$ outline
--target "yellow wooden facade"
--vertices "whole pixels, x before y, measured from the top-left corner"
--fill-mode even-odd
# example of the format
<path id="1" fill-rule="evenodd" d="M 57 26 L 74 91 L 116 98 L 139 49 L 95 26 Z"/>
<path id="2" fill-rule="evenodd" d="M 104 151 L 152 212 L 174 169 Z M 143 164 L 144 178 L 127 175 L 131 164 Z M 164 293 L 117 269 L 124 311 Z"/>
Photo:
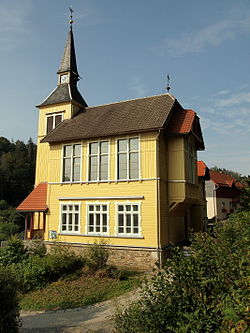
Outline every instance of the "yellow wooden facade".
<path id="1" fill-rule="evenodd" d="M 194 205 L 202 207 L 197 174 L 193 185 L 188 182 L 188 157 L 185 148 L 186 136 L 166 136 L 163 132 L 157 131 L 112 137 L 100 138 L 109 142 L 109 168 L 107 181 L 88 181 L 88 144 L 100 140 L 99 138 L 74 142 L 56 143 L 58 144 L 39 143 L 46 134 L 46 116 L 60 112 L 63 113 L 63 119 L 69 119 L 77 110 L 77 106 L 72 103 L 63 103 L 57 105 L 42 107 L 39 111 L 38 142 L 36 178 L 36 185 L 44 181 L 48 182 L 47 204 L 49 208 L 46 214 L 46 227 L 44 235 L 45 241 L 51 241 L 51 230 L 57 234 L 57 241 L 75 244 L 92 244 L 98 240 L 113 246 L 140 248 L 165 249 L 172 242 L 182 241 L 186 235 L 186 222 L 190 228 L 190 208 Z M 139 137 L 139 180 L 132 180 L 126 181 L 118 180 L 116 168 L 117 160 L 117 139 Z M 140 232 L 138 236 L 128 237 L 117 235 L 117 207 L 118 203 L 134 203 L 139 204 Z M 81 144 L 81 181 L 68 183 L 62 182 L 62 157 L 64 144 Z M 87 231 L 87 207 L 89 203 L 98 204 L 104 203 L 108 205 L 108 235 L 89 235 Z M 80 204 L 80 228 L 79 233 L 60 233 L 61 217 L 61 206 L 63 204 Z M 193 213 L 192 219 L 201 221 L 200 208 L 197 213 Z M 194 143 L 191 133 L 188 140 Z M 34 228 L 38 228 L 36 217 Z"/>

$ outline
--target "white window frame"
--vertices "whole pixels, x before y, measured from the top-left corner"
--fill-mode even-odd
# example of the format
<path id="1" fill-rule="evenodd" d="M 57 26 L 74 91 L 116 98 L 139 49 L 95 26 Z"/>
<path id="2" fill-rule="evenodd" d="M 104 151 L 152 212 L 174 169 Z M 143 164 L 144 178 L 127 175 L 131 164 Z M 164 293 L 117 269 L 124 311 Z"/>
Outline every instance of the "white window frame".
<path id="1" fill-rule="evenodd" d="M 87 180 L 90 182 L 96 182 L 105 181 L 109 181 L 110 167 L 110 140 L 97 140 L 99 141 L 94 141 L 88 142 L 88 153 L 87 172 Z M 100 179 L 100 168 L 101 162 L 100 164 L 101 156 L 107 156 L 108 163 L 107 172 L 107 178 L 105 179 Z M 91 178 L 90 175 L 91 166 L 90 159 L 93 156 L 97 156 L 98 160 L 97 169 L 97 179 L 93 180 L 89 179 Z M 98 150 L 97 154 L 90 154 L 90 145 L 94 143 L 97 143 L 98 145 Z M 107 142 L 108 144 L 108 152 L 106 153 L 101 153 L 100 148 L 102 142 Z"/>
<path id="2" fill-rule="evenodd" d="M 141 174 L 140 167 L 140 153 L 141 149 L 140 144 L 140 136 L 135 136 L 133 137 L 122 137 L 116 140 L 116 179 L 119 180 L 135 180 L 140 179 Z M 138 153 L 138 177 L 136 178 L 131 178 L 130 175 L 129 161 L 130 161 L 129 157 L 131 153 Z M 127 171 L 126 178 L 119 178 L 119 155 L 121 155 L 122 154 L 126 154 L 127 164 Z M 138 141 L 138 150 L 130 150 L 129 147 L 129 143 L 128 145 L 130 139 L 137 139 Z M 126 140 L 127 142 L 127 147 L 126 152 L 119 152 L 119 141 L 122 140 Z"/>
<path id="3" fill-rule="evenodd" d="M 59 233 L 64 234 L 80 234 L 81 232 L 81 203 L 69 202 L 61 202 L 60 205 L 60 218 Z M 78 213 L 78 230 L 73 230 L 69 230 L 69 214 L 72 213 L 72 229 L 75 223 L 75 216 L 74 214 Z M 66 219 L 66 230 L 62 230 L 63 224 L 63 213 L 65 213 L 67 214 Z M 64 211 L 63 206 L 67 206 L 67 209 L 65 210 Z M 71 211 L 69 208 L 71 205 L 73 208 Z M 77 208 L 79 209 L 75 210 L 75 206 L 79 207 Z"/>
<path id="4" fill-rule="evenodd" d="M 118 237 L 121 236 L 130 237 L 132 238 L 141 237 L 141 202 L 116 202 L 116 221 L 115 232 Z M 131 224 L 130 229 L 131 227 L 131 232 L 129 233 L 125 231 L 123 233 L 119 232 L 119 215 L 123 215 L 124 220 L 124 227 L 123 225 L 124 231 L 126 228 L 126 218 L 124 218 L 127 215 L 132 215 L 136 214 L 137 212 L 138 218 L 138 226 L 135 227 L 138 228 L 138 233 L 136 233 L 132 232 L 134 226 L 133 223 L 133 218 L 131 218 Z M 139 210 L 135 211 L 132 210 L 128 211 L 127 212 L 125 206 L 137 206 Z M 118 208 L 120 206 L 124 206 L 123 211 L 119 211 Z"/>
<path id="5" fill-rule="evenodd" d="M 57 111 L 59 112 L 50 113 L 46 114 L 45 132 L 45 135 L 49 134 L 51 132 L 47 132 L 47 125 L 48 119 L 49 117 L 53 117 L 53 121 L 52 130 L 56 127 L 55 124 L 55 120 L 56 116 L 57 116 L 61 115 L 62 117 L 61 123 L 64 119 L 64 112 L 66 111 Z"/>
<path id="6" fill-rule="evenodd" d="M 109 222 L 110 218 L 109 209 L 109 202 L 101 202 L 97 201 L 99 202 L 86 202 L 86 226 L 85 233 L 89 235 L 104 236 L 106 236 L 110 234 L 110 227 Z M 93 231 L 89 231 L 89 215 L 90 213 L 94 214 L 94 229 Z M 102 231 L 103 224 L 102 215 L 104 213 L 106 213 L 107 217 L 107 231 L 105 232 Z M 99 213 L 100 215 L 100 232 L 97 232 L 96 229 L 96 214 Z M 108 210 L 104 211 L 102 209 L 98 210 L 97 209 L 96 210 L 97 206 L 106 206 Z M 94 206 L 94 210 L 90 211 L 89 207 L 91 206 Z"/>
<path id="7" fill-rule="evenodd" d="M 62 145 L 62 156 L 61 161 L 62 159 L 61 166 L 61 182 L 64 183 L 77 183 L 81 181 L 82 177 L 82 153 L 83 149 L 81 141 L 76 143 Z M 80 158 L 80 167 L 79 165 L 80 171 L 79 180 L 74 180 L 73 182 L 73 162 L 74 158 Z M 66 181 L 65 179 L 64 181 L 64 160 L 68 158 L 70 158 L 71 162 L 71 169 L 70 180 Z M 70 157 L 64 157 L 64 148 L 67 146 L 71 146 L 72 148 L 72 153 Z M 77 146 L 75 145 L 80 145 L 80 155 L 73 155 L 73 146 Z"/>

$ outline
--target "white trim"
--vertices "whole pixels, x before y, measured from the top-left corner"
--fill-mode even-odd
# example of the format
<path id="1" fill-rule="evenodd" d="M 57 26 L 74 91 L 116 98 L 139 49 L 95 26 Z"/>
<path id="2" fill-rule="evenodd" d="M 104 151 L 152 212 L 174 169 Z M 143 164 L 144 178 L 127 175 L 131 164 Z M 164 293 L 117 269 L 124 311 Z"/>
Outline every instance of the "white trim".
<path id="1" fill-rule="evenodd" d="M 95 237 L 102 236 L 109 236 L 110 232 L 110 228 L 109 224 L 110 220 L 110 204 L 109 202 L 105 202 L 95 201 L 96 202 L 88 201 L 90 202 L 86 202 L 86 218 L 85 231 L 86 235 L 93 236 L 97 236 Z M 93 231 L 93 232 L 88 231 L 89 223 L 89 207 L 90 205 L 94 206 L 98 205 L 103 206 L 107 206 L 107 212 L 106 210 L 107 218 L 107 232 L 101 232 L 103 231 L 97 232 Z M 101 218 L 100 220 L 100 231 L 102 226 L 101 223 Z M 96 210 L 94 208 L 93 214 L 96 214 Z M 100 210 L 100 214 L 106 212 Z M 95 225 L 94 226 L 95 228 Z"/>
<path id="2" fill-rule="evenodd" d="M 65 110 L 61 110 L 63 111 L 59 111 L 48 113 L 45 114 L 45 135 L 49 134 L 56 126 L 55 125 L 55 117 L 61 115 L 62 117 L 62 119 L 60 123 L 64 120 L 64 116 Z M 53 117 L 52 126 L 52 130 L 49 132 L 47 132 L 47 126 L 48 128 L 47 124 L 48 120 L 49 117 Z"/>
<path id="3" fill-rule="evenodd" d="M 105 182 L 109 181 L 110 177 L 110 139 L 105 140 L 101 139 L 97 139 L 99 140 L 95 140 L 87 141 L 87 147 L 88 145 L 87 154 L 87 175 L 86 180 L 87 178 L 88 182 L 98 182 L 105 181 Z M 93 154 L 98 157 L 97 174 L 97 179 L 92 181 L 90 179 L 90 173 L 89 175 L 90 167 L 90 144 L 92 144 L 93 143 L 97 143 L 98 145 L 98 150 L 97 154 Z M 103 155 L 107 155 L 108 159 L 107 175 L 107 179 L 101 180 L 100 179 L 100 157 Z M 104 154 L 101 154 L 100 147 L 102 142 L 107 142 L 108 144 L 108 152 Z"/>
<path id="4" fill-rule="evenodd" d="M 83 154 L 83 147 L 82 142 L 75 142 L 77 143 L 67 144 L 62 144 L 62 148 L 61 165 L 61 179 L 62 181 L 58 183 L 60 184 L 64 184 L 81 183 L 81 180 L 77 181 L 63 181 L 64 173 L 63 167 L 64 165 L 64 147 L 69 146 L 71 146 L 72 148 L 72 153 L 70 157 L 71 168 L 71 172 L 70 177 L 72 180 L 73 172 L 73 146 L 80 145 L 80 155 L 75 157 L 80 158 L 80 164 L 79 169 L 80 167 L 80 173 L 79 178 L 82 179 L 82 172 Z M 57 183 L 56 181 L 54 184 Z M 51 184 L 53 184 L 52 182 Z"/>
<path id="5" fill-rule="evenodd" d="M 141 232 L 142 231 L 141 224 L 141 202 L 134 202 L 128 201 L 126 202 L 116 202 L 115 205 L 115 222 L 116 220 L 115 227 L 115 235 L 118 237 L 124 237 L 131 238 L 138 237 L 142 237 Z M 118 208 L 119 205 L 125 206 L 126 205 L 132 205 L 130 206 L 137 205 L 138 207 L 138 211 L 134 211 L 138 213 L 138 234 L 132 233 L 118 233 L 119 224 L 118 226 L 119 219 L 118 217 L 119 213 Z M 131 232 L 133 227 L 132 217 L 131 220 Z M 126 213 L 126 211 L 125 210 L 120 213 L 121 215 L 123 212 L 123 217 Z M 130 213 L 131 216 L 133 214 L 133 210 L 127 212 L 131 212 Z"/>
<path id="6" fill-rule="evenodd" d="M 68 233 L 72 234 L 73 235 L 77 235 L 81 234 L 81 203 L 77 203 L 70 201 L 68 202 L 60 202 L 60 215 L 59 219 L 58 234 L 62 234 L 64 235 Z M 63 209 L 62 211 L 62 206 L 64 206 L 64 205 L 68 206 L 69 205 L 74 205 L 79 207 L 78 210 L 78 231 L 73 231 L 69 232 L 68 230 L 66 231 L 62 231 L 62 215 Z"/>
<path id="7" fill-rule="evenodd" d="M 123 180 L 128 181 L 136 179 L 134 178 L 130 178 L 130 163 L 129 165 L 130 158 L 129 160 L 130 153 L 138 153 L 138 173 L 139 179 L 141 175 L 140 164 L 140 139 L 141 139 L 139 135 L 138 134 L 134 136 L 128 135 L 124 137 L 119 137 L 121 138 L 116 139 L 116 179 L 118 179 L 119 172 L 119 167 L 118 163 L 119 159 L 118 158 L 119 154 L 126 154 L 127 167 L 126 170 L 126 178 L 124 178 L 118 180 Z M 129 141 L 133 139 L 138 139 L 138 149 L 133 151 L 130 150 Z M 122 152 L 119 153 L 118 142 L 121 140 L 126 140 L 126 151 Z"/>
<path id="8" fill-rule="evenodd" d="M 138 182 L 145 181 L 151 181 L 160 180 L 164 181 L 166 180 L 159 178 L 161 177 L 157 177 L 155 178 L 147 178 L 129 179 L 124 179 L 120 180 L 116 179 L 114 180 L 96 181 L 81 181 L 69 182 L 71 181 L 65 182 L 48 182 L 48 184 L 52 185 L 56 185 L 73 184 L 87 184 L 104 183 L 112 183 L 127 182 L 131 182 L 140 181 Z"/>
<path id="9" fill-rule="evenodd" d="M 56 199 L 61 200 L 124 200 L 128 199 L 133 200 L 140 199 L 144 199 L 144 196 L 107 196 L 103 197 L 61 197 Z M 99 203 L 94 203 L 95 204 L 99 204 Z M 103 204 L 104 203 L 100 203 L 101 204 Z M 91 204 L 93 204 L 92 202 Z"/>

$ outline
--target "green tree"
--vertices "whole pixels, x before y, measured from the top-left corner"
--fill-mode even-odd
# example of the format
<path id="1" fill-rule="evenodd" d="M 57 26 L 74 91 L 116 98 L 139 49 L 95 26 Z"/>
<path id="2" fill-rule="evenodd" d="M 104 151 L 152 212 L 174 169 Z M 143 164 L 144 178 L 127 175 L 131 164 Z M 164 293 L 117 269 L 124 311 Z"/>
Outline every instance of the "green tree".
<path id="1" fill-rule="evenodd" d="M 243 184 L 244 182 L 245 186 L 242 190 L 241 196 L 240 199 L 240 210 L 243 211 L 250 211 L 250 176 L 243 178 Z"/>
<path id="2" fill-rule="evenodd" d="M 205 332 L 229 332 L 229 328 L 236 328 L 240 321 L 244 323 L 244 330 L 238 332 L 247 332 L 248 327 L 247 316 L 249 316 L 247 292 L 248 288 L 247 279 L 249 271 L 250 220 L 250 212 L 244 212 L 232 215 L 225 223 L 216 225 L 213 236 L 207 233 L 199 233 L 195 235 L 190 250 L 190 255 L 186 256 L 179 250 L 175 250 L 173 258 L 168 260 L 166 267 L 156 273 L 152 279 L 145 282 L 140 300 L 129 307 L 124 312 L 116 314 L 116 332 L 123 333 L 127 332 L 134 333 L 164 333 L 176 332 L 180 333 Z"/>

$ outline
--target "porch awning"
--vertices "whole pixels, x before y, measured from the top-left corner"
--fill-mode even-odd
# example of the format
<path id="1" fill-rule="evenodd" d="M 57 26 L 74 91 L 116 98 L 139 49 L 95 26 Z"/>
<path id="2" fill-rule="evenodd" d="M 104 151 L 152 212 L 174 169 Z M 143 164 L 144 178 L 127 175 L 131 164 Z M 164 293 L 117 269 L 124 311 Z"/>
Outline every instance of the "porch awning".
<path id="1" fill-rule="evenodd" d="M 35 188 L 23 201 L 16 209 L 17 211 L 22 212 L 46 212 L 48 208 L 47 203 L 46 205 L 47 199 L 47 183 L 43 182 L 36 186 Z"/>

